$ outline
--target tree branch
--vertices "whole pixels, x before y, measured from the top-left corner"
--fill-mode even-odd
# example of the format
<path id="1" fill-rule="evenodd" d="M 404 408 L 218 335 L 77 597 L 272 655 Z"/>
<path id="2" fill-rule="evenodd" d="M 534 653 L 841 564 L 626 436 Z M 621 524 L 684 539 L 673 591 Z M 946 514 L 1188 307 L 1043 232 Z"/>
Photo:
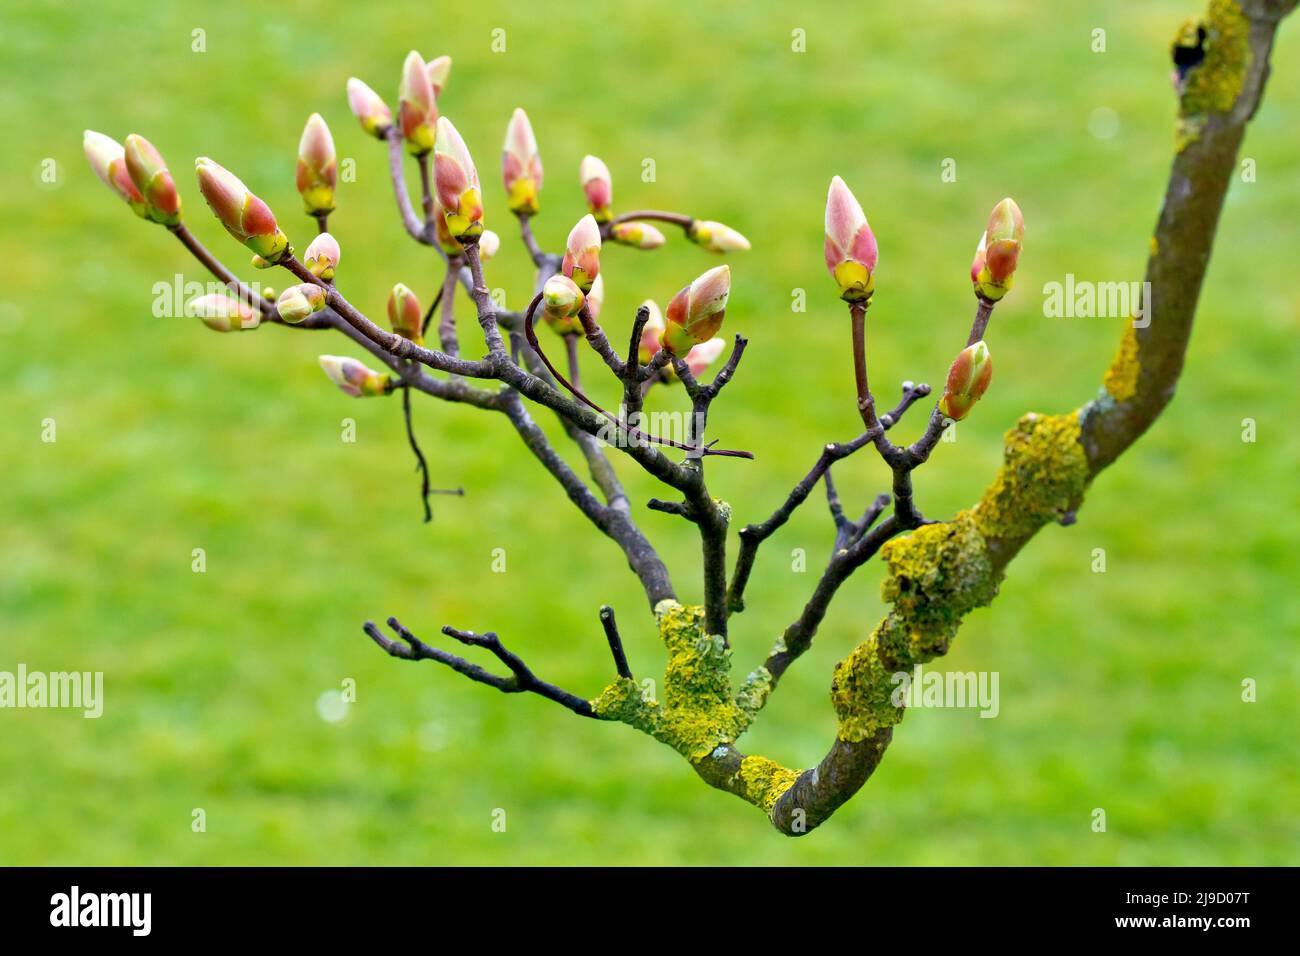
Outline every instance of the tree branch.
<path id="1" fill-rule="evenodd" d="M 469 646 L 485 648 L 511 671 L 510 678 L 496 675 L 460 657 L 426 644 L 409 631 L 393 616 L 386 623 L 405 643 L 401 643 L 385 636 L 373 622 L 366 622 L 363 629 L 374 642 L 391 656 L 406 660 L 433 660 L 449 667 L 474 681 L 491 686 L 505 693 L 531 692 L 560 704 L 580 716 L 596 718 L 595 714 L 587 700 L 536 677 L 521 659 L 502 644 L 495 633 L 488 632 L 481 635 L 444 626 L 441 632 Z"/>

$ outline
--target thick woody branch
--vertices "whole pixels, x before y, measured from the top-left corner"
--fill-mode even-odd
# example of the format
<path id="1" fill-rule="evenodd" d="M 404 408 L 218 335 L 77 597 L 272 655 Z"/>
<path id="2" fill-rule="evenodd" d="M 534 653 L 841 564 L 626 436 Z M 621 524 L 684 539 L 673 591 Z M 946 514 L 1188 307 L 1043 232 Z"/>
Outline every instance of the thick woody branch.
<path id="1" fill-rule="evenodd" d="M 1209 75 L 1184 78 L 1195 89 L 1236 90 L 1229 104 L 1182 96 L 1180 147 L 1175 157 L 1145 273 L 1151 292 L 1141 322 L 1130 326 L 1107 376 L 1103 395 L 1062 420 L 1077 420 L 1086 466 L 1085 484 L 1140 437 L 1170 401 L 1180 373 L 1223 202 L 1248 122 L 1258 107 L 1269 71 L 1269 59 L 1278 22 L 1295 8 L 1296 0 L 1213 0 L 1199 30 L 1202 41 L 1213 38 L 1204 60 L 1190 69 L 1209 71 Z M 859 740 L 838 736 L 819 766 L 803 772 L 772 807 L 771 820 L 783 833 L 808 833 L 856 793 L 875 769 L 892 737 L 892 726 L 884 726 Z M 1014 515 L 1023 506 L 1033 518 L 989 523 L 982 540 L 994 581 L 1000 578 L 1011 559 L 1049 519 L 1020 498 L 1036 493 L 1034 485 L 999 486 L 994 499 L 1002 512 Z M 882 646 L 877 652 L 884 673 L 897 664 Z M 852 547 L 858 548 L 892 520 L 887 518 Z M 922 442 L 908 451 L 921 456 L 928 453 Z M 1070 521 L 1074 507 L 1060 516 Z"/>

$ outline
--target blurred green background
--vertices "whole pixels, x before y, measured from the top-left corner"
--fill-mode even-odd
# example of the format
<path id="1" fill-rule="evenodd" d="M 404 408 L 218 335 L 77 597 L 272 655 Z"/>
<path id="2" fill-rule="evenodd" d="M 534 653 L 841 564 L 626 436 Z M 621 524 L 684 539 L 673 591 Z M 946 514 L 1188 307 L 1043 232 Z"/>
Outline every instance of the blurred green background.
<path id="1" fill-rule="evenodd" d="M 581 720 L 540 698 L 506 697 L 436 666 L 389 660 L 361 634 L 361 622 L 395 614 L 431 641 L 442 623 L 497 632 L 544 677 L 593 696 L 612 673 L 595 611 L 615 605 L 637 676 L 658 674 L 662 656 L 638 589 L 616 549 L 587 526 L 498 416 L 420 400 L 416 422 L 439 483 L 469 488 L 423 526 L 397 400 L 349 400 L 326 383 L 317 353 L 361 354 L 337 335 L 272 328 L 220 337 L 193 320 L 153 318 L 154 282 L 207 278 L 163 230 L 139 221 L 95 179 L 81 156 L 81 129 L 148 135 L 176 170 L 194 230 L 248 278 L 247 255 L 212 221 L 188 171 L 196 154 L 225 163 L 271 204 L 299 248 L 312 233 L 292 185 L 294 150 L 307 113 L 320 110 L 356 171 L 330 224 L 344 249 L 340 288 L 378 319 L 390 283 L 402 279 L 428 301 L 440 272 L 396 222 L 382 145 L 364 137 L 345 107 L 344 81 L 357 74 L 393 102 L 401 60 L 410 47 L 456 60 L 441 102 L 479 160 L 490 222 L 506 240 L 488 278 L 521 307 L 531 280 L 498 186 L 499 145 L 512 107 L 529 110 L 548 170 L 538 234 L 553 249 L 582 211 L 576 168 L 584 152 L 601 154 L 614 172 L 616 206 L 673 208 L 725 221 L 752 237 L 753 252 L 735 257 L 727 328 L 753 340 L 737 380 L 711 418 L 712 434 L 758 458 L 711 464 L 712 484 L 742 523 L 766 515 L 829 440 L 857 434 L 846 318 L 820 260 L 823 201 L 830 176 L 842 174 L 865 206 L 882 249 L 870 339 L 873 383 L 889 397 L 904 377 L 940 383 L 974 309 L 965 270 L 991 204 L 1010 193 L 1024 209 L 1028 237 L 1016 289 L 996 314 L 990 338 L 999 373 L 988 396 L 917 480 L 922 509 L 943 517 L 974 500 L 1000 460 L 1000 435 L 1024 410 L 1063 411 L 1091 396 L 1122 330 L 1118 320 L 1043 318 L 1041 287 L 1051 280 L 1139 280 L 1171 155 L 1173 105 L 1166 43 L 1197 0 L 1052 4 L 918 0 L 906 6 L 761 2 L 581 5 L 301 3 L 34 3 L 0 13 L 0 197 L 0 382 L 0 670 L 103 670 L 105 714 L 0 710 L 0 863 L 603 864 L 1279 864 L 1297 860 L 1300 596 L 1295 587 L 1299 437 L 1287 410 L 1297 381 L 1300 27 L 1284 26 L 1269 93 L 1244 146 L 1258 181 L 1233 182 L 1180 395 L 1152 433 L 1096 483 L 1074 528 L 1048 528 L 1015 563 L 994 607 L 973 614 L 942 668 L 1001 673 L 1001 716 L 985 721 L 970 710 L 910 711 L 876 777 L 822 829 L 800 841 L 777 836 L 759 812 L 702 784 L 676 754 L 627 728 Z M 828 696 L 831 668 L 878 620 L 880 567 L 874 561 L 846 586 L 821 632 L 741 746 L 801 768 L 821 757 L 835 729 Z M 753 667 L 805 600 L 829 546 L 830 523 L 817 497 L 765 548 L 733 636 L 738 670 Z M 624 329 L 643 297 L 666 298 L 715 260 L 675 236 L 659 252 L 606 251 L 606 327 Z M 619 463 L 644 527 L 672 564 L 683 599 L 699 599 L 694 529 L 641 507 L 659 488 Z M 851 511 L 888 486 L 885 468 L 865 452 L 835 471 Z M 321 700 L 352 678 L 358 698 L 341 721 L 323 719 Z M 650 409 L 682 409 L 681 394 L 656 390 Z M 809 573 L 792 572 L 793 549 L 807 550 Z M 357 420 L 356 444 L 339 440 L 345 417 Z M 808 312 L 790 311 L 794 289 L 807 289 Z M 490 572 L 494 548 L 506 549 L 507 573 Z M 206 550 L 207 573 L 191 572 L 192 549 Z M 1257 681 L 1258 702 L 1242 703 L 1244 678 Z M 58 441 L 41 442 L 42 420 L 53 418 Z M 1091 831 L 1096 807 L 1107 811 L 1107 833 Z M 1257 422 L 1258 441 L 1241 441 L 1244 418 Z"/>

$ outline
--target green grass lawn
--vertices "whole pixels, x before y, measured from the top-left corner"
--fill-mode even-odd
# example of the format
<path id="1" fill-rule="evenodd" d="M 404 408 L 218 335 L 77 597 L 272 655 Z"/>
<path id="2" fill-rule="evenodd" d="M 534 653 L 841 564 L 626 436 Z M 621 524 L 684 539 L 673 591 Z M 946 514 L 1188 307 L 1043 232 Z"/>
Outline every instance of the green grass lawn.
<path id="1" fill-rule="evenodd" d="M 917 479 L 920 507 L 937 518 L 973 502 L 999 462 L 1002 432 L 1025 410 L 1064 411 L 1092 395 L 1122 329 L 1118 320 L 1044 318 L 1044 282 L 1139 280 L 1172 151 L 1168 40 L 1198 0 L 1040 4 L 916 0 L 904 16 L 872 4 L 571 4 L 563 15 L 516 3 L 422 4 L 137 4 L 37 2 L 0 13 L 0 197 L 0 383 L 0 670 L 103 670 L 106 710 L 98 721 L 57 710 L 0 710 L 0 863 L 603 864 L 1281 864 L 1297 860 L 1300 593 L 1295 586 L 1300 438 L 1293 421 L 1300 308 L 1295 224 L 1300 218 L 1300 27 L 1284 26 L 1269 93 L 1244 146 L 1257 180 L 1232 184 L 1179 396 L 1152 432 L 1095 484 L 1074 528 L 1047 528 L 1015 563 L 995 605 L 972 615 L 942 668 L 1000 672 L 1001 714 L 920 709 L 907 715 L 880 770 L 853 802 L 806 840 L 779 837 L 759 812 L 702 784 L 676 754 L 625 727 L 584 721 L 537 697 L 506 697 L 431 664 L 393 662 L 363 637 L 361 622 L 396 614 L 430 641 L 441 624 L 496 631 L 544 677 L 593 696 L 612 675 L 596 608 L 616 606 L 635 673 L 658 674 L 662 655 L 638 588 L 615 547 L 590 529 L 497 415 L 419 401 L 416 421 L 438 483 L 468 488 L 423 526 L 397 400 L 348 400 L 316 368 L 318 353 L 360 354 L 338 335 L 272 328 L 227 337 L 151 313 L 155 282 L 207 278 L 164 231 L 140 222 L 95 179 L 81 156 L 82 128 L 148 135 L 173 165 L 195 232 L 244 274 L 247 256 L 209 216 L 189 172 L 193 156 L 212 155 L 267 199 L 300 249 L 312 233 L 293 188 L 294 150 L 307 113 L 321 111 L 354 169 L 330 226 L 344 248 L 339 287 L 377 319 L 394 280 L 429 298 L 441 273 L 395 219 L 383 146 L 365 138 L 345 107 L 344 81 L 357 74 L 391 100 L 407 49 L 456 59 L 442 102 L 479 162 L 489 222 L 506 240 L 488 275 L 521 308 L 532 279 L 498 185 L 498 149 L 512 107 L 529 110 L 548 172 L 537 233 L 553 249 L 582 212 L 577 163 L 594 151 L 613 169 L 616 206 L 678 209 L 734 224 L 755 246 L 735 259 L 727 327 L 752 339 L 738 377 L 711 417 L 712 434 L 758 459 L 711 463 L 711 484 L 741 523 L 765 516 L 812 463 L 822 442 L 857 434 L 847 320 L 820 259 L 825 186 L 838 172 L 862 200 L 882 248 L 870 337 L 873 383 L 888 396 L 905 377 L 939 384 L 974 311 L 965 270 L 990 206 L 1010 193 L 1024 209 L 1028 236 L 1015 290 L 997 311 L 989 338 L 998 372 L 988 395 Z M 880 617 L 878 561 L 848 583 L 821 632 L 741 746 L 801 768 L 820 758 L 834 733 L 830 669 Z M 816 498 L 765 548 L 732 636 L 738 668 L 752 668 L 803 604 L 830 543 L 830 520 Z M 645 296 L 661 301 L 716 260 L 675 236 L 657 253 L 608 249 L 605 327 L 624 331 Z M 672 565 L 683 599 L 698 600 L 698 544 L 686 523 L 641 507 L 659 488 L 620 461 L 640 521 Z M 885 467 L 866 452 L 835 471 L 851 511 L 888 486 Z M 342 722 L 322 720 L 317 701 L 352 678 L 358 698 Z M 651 409 L 684 408 L 681 394 L 657 389 Z M 810 572 L 791 571 L 795 548 L 807 550 Z M 356 419 L 357 442 L 340 441 L 342 419 Z M 586 380 L 600 383 L 599 359 L 585 355 Z M 492 574 L 493 549 L 506 549 L 507 572 Z M 1092 832 L 1093 808 L 1107 811 L 1107 833 Z M 1257 681 L 1258 701 L 1241 701 L 1243 679 Z"/>

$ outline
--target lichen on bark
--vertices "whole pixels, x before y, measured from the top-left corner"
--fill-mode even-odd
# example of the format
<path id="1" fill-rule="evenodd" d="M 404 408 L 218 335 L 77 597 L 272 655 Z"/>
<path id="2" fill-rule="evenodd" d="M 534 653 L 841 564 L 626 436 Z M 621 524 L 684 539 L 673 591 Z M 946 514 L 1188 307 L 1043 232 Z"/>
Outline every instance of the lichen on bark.
<path id="1" fill-rule="evenodd" d="M 629 724 L 673 748 L 695 765 L 718 748 L 732 743 L 742 734 L 757 713 L 771 688 L 771 677 L 763 667 L 749 675 L 739 693 L 733 695 L 730 681 L 731 651 L 720 636 L 707 634 L 703 608 L 665 600 L 655 607 L 660 632 L 668 657 L 662 684 L 662 701 L 644 699 L 640 687 L 631 679 L 619 678 L 605 688 L 591 703 L 597 716 Z"/>
<path id="2" fill-rule="evenodd" d="M 922 526 L 906 536 L 892 540 L 881 551 L 887 567 L 881 597 L 892 606 L 887 616 L 853 653 L 837 665 L 832 684 L 832 698 L 839 720 L 839 739 L 857 742 L 901 721 L 903 712 L 892 697 L 897 684 L 892 675 L 946 653 L 963 617 L 974 608 L 988 604 L 997 593 L 998 577 L 972 510 L 959 512 L 951 521 Z"/>
<path id="3" fill-rule="evenodd" d="M 1250 23 L 1236 0 L 1211 0 L 1205 16 L 1192 18 L 1183 23 L 1173 40 L 1172 49 L 1176 58 L 1179 51 L 1197 51 L 1201 61 L 1186 67 L 1181 82 L 1176 144 L 1179 152 L 1198 138 L 1209 113 L 1226 113 L 1231 110 L 1242 90 L 1251 60 L 1249 37 Z"/>
<path id="4" fill-rule="evenodd" d="M 1120 346 L 1115 357 L 1105 373 L 1103 384 L 1107 393 L 1117 402 L 1129 401 L 1136 393 L 1141 370 L 1140 350 L 1135 326 L 1130 322 L 1129 326 L 1121 340 Z"/>
<path id="5" fill-rule="evenodd" d="M 1048 522 L 1060 519 L 1079 504 L 1090 478 L 1088 459 L 1081 442 L 1080 413 L 1076 410 L 1065 414 L 1054 415 L 1026 414 L 1005 434 L 1004 463 L 972 512 L 976 527 L 986 539 L 1009 541 L 1027 538 Z"/>

